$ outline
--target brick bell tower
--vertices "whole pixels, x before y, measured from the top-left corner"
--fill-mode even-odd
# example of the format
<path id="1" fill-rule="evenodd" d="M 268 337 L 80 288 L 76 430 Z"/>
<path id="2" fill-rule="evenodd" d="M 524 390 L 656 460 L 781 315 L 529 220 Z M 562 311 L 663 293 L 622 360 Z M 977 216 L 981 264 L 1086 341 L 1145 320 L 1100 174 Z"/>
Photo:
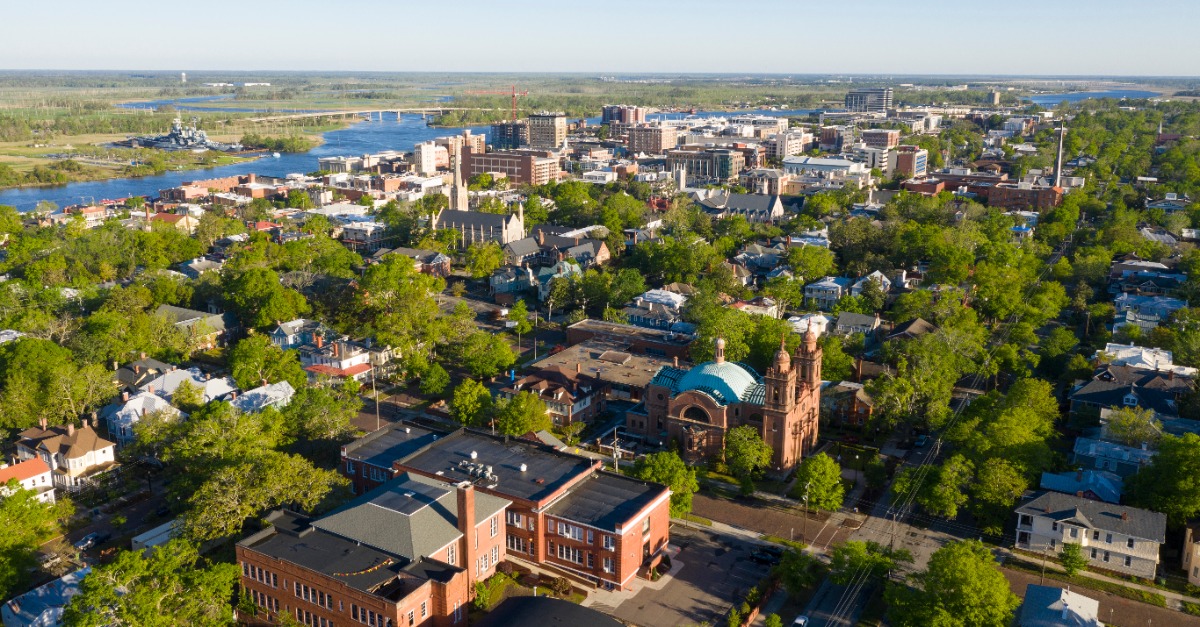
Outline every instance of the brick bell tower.
<path id="1" fill-rule="evenodd" d="M 820 395 L 822 380 L 821 376 L 823 351 L 818 344 L 816 335 L 810 326 L 796 352 L 796 361 L 799 372 L 799 381 L 795 388 L 796 402 L 790 417 L 791 421 L 790 430 L 794 456 L 793 463 L 797 463 L 816 446 L 819 424 Z"/>
<path id="2" fill-rule="evenodd" d="M 781 340 L 781 346 L 764 376 L 765 396 L 763 403 L 763 438 L 773 449 L 772 469 L 780 471 L 789 471 L 795 462 L 794 456 L 789 454 L 794 448 L 789 441 L 791 432 L 790 419 L 799 398 L 797 394 L 799 373 L 797 368 L 793 367 L 792 360 L 786 348 L 786 333 Z"/>

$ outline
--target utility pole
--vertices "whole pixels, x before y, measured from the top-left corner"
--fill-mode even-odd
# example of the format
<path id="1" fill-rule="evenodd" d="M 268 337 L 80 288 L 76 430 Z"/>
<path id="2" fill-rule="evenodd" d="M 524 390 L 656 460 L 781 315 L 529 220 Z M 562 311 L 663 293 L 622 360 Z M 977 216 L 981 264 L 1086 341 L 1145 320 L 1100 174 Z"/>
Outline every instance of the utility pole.
<path id="1" fill-rule="evenodd" d="M 372 371 L 371 381 L 372 383 L 372 393 L 375 404 L 376 424 L 376 431 L 380 430 L 380 403 L 376 388 L 376 373 Z"/>
<path id="2" fill-rule="evenodd" d="M 808 508 L 809 494 L 809 488 L 811 484 L 811 481 L 805 483 L 805 490 L 803 498 L 805 513 L 802 525 L 802 541 L 805 541 L 808 516 L 809 512 Z"/>

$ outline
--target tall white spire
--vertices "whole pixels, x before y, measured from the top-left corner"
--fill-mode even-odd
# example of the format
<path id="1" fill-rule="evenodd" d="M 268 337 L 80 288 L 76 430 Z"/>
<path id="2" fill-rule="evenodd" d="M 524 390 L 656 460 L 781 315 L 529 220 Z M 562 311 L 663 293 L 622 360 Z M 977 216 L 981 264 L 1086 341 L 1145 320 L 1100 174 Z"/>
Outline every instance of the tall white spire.
<path id="1" fill-rule="evenodd" d="M 457 211 L 465 211 L 469 210 L 468 195 L 468 191 L 463 182 L 461 170 L 461 150 L 454 150 L 453 184 L 450 195 L 450 209 Z"/>

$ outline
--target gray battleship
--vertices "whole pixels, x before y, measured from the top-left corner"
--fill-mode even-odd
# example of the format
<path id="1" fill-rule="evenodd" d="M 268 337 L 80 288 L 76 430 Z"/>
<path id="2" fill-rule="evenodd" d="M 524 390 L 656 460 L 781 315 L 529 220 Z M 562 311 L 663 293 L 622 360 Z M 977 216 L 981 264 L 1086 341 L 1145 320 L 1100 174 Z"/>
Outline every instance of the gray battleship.
<path id="1" fill-rule="evenodd" d="M 128 143 L 132 147 L 143 147 L 174 151 L 180 151 L 187 150 L 195 152 L 201 152 L 209 150 L 228 152 L 237 152 L 242 150 L 242 146 L 238 144 L 227 144 L 209 140 L 205 131 L 196 127 L 198 120 L 193 117 L 190 127 L 185 127 L 180 118 L 175 118 L 169 134 L 158 136 L 150 136 L 131 138 Z"/>

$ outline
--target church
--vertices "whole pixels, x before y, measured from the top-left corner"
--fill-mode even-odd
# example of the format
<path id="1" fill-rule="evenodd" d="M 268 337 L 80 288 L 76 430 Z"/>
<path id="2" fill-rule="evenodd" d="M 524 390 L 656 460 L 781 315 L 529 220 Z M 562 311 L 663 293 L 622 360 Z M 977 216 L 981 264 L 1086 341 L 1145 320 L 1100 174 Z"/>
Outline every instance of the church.
<path id="1" fill-rule="evenodd" d="M 630 411 L 626 421 L 626 430 L 645 436 L 648 441 L 678 442 L 682 456 L 690 462 L 698 462 L 722 455 L 726 431 L 738 426 L 752 425 L 773 450 L 771 471 L 788 473 L 816 446 L 820 399 L 822 352 L 811 330 L 793 354 L 789 354 L 783 342 L 766 374 L 760 377 L 749 365 L 725 361 L 725 341 L 717 338 L 714 359 L 687 369 L 669 366 L 662 367 L 647 386 L 644 412 Z"/>

